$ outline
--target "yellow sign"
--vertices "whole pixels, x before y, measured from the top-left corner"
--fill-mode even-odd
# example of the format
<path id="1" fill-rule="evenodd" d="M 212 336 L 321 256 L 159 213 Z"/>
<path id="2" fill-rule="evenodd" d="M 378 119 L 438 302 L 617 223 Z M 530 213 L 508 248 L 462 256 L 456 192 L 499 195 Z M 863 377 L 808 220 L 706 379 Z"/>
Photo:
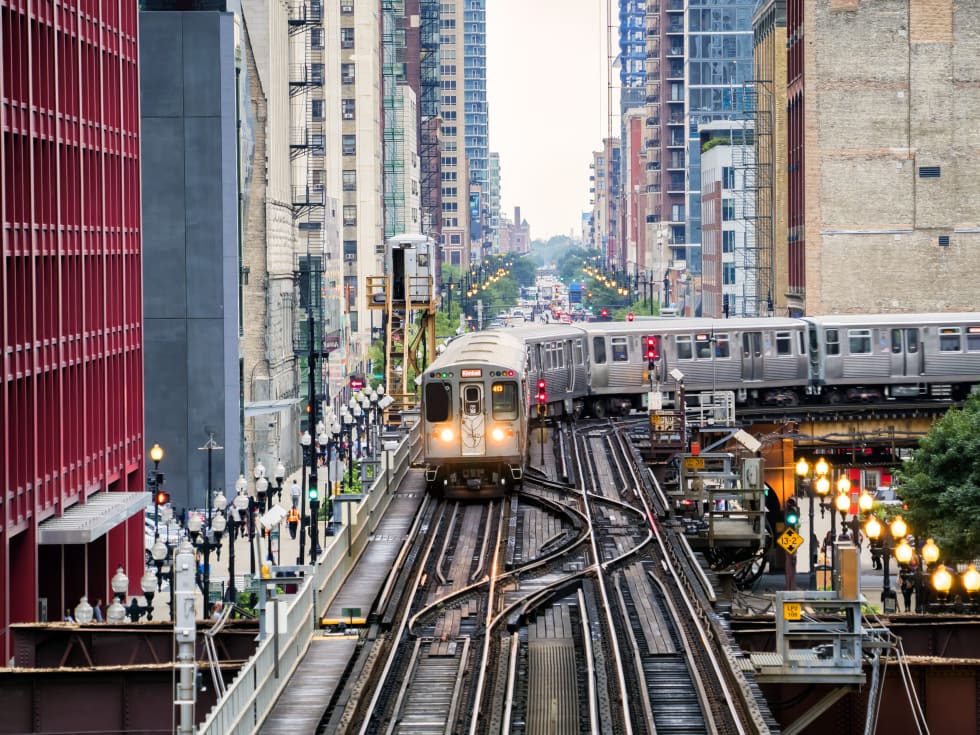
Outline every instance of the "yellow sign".
<path id="1" fill-rule="evenodd" d="M 789 554 L 793 555 L 802 544 L 804 540 L 793 528 L 789 527 L 777 538 L 776 542 Z"/>
<path id="2" fill-rule="evenodd" d="M 684 460 L 684 465 L 685 469 L 704 469 L 705 465 L 705 459 L 702 457 L 686 457 Z"/>
<path id="3" fill-rule="evenodd" d="M 783 616 L 785 620 L 796 621 L 801 620 L 801 603 L 795 603 L 787 602 L 783 604 Z"/>
<path id="4" fill-rule="evenodd" d="M 678 431 L 677 427 L 679 422 L 677 416 L 672 414 L 666 414 L 650 413 L 650 419 L 651 425 L 655 431 L 664 433 Z"/>

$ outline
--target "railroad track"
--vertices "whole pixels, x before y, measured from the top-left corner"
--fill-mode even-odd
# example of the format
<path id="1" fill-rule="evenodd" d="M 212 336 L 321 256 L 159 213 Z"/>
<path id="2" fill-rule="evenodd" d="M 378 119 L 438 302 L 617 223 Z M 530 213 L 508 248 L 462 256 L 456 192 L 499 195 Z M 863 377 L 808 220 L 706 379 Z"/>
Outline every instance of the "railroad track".
<path id="1" fill-rule="evenodd" d="M 586 423 L 565 438 L 570 475 L 578 479 L 577 487 L 528 474 L 524 489 L 505 500 L 487 504 L 429 503 L 384 595 L 386 607 L 360 680 L 350 687 L 361 695 L 347 702 L 341 732 L 499 735 L 546 733 L 762 733 L 775 725 L 728 655 L 724 631 L 711 613 L 705 577 L 687 547 L 659 525 L 667 503 L 647 472 L 637 469 L 637 458 L 621 425 Z"/>

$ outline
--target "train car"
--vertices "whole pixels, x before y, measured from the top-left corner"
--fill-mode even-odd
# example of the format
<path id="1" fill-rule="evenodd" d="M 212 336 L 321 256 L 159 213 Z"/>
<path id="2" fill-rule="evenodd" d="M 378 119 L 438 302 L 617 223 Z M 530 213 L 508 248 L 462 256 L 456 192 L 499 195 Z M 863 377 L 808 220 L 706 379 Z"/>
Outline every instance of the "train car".
<path id="1" fill-rule="evenodd" d="M 643 408 L 645 396 L 653 384 L 661 384 L 669 394 L 674 382 L 669 376 L 675 368 L 682 373 L 685 387 L 688 391 L 726 390 L 735 392 L 737 402 L 743 404 L 794 405 L 802 399 L 810 383 L 806 339 L 806 324 L 801 320 L 785 318 L 738 318 L 725 320 L 701 318 L 663 318 L 631 322 L 591 323 L 584 325 L 589 350 L 591 391 L 586 410 L 598 417 Z M 654 374 L 650 375 L 647 352 L 652 347 L 656 356 Z"/>
<path id="2" fill-rule="evenodd" d="M 472 498 L 500 496 L 522 481 L 527 450 L 528 413 L 531 388 L 527 376 L 527 356 L 524 343 L 509 329 L 468 333 L 452 340 L 421 376 L 422 398 L 422 438 L 426 480 L 430 492 L 451 497 Z"/>
<path id="3" fill-rule="evenodd" d="M 507 331 L 524 343 L 528 357 L 528 381 L 532 390 L 536 392 L 539 381 L 544 381 L 548 417 L 577 416 L 582 414 L 589 388 L 589 362 L 585 342 L 586 334 L 576 325 L 554 324 L 517 327 Z"/>
<path id="4" fill-rule="evenodd" d="M 980 380 L 980 313 L 935 313 L 825 316 L 805 317 L 815 393 L 828 403 L 851 402 L 873 402 L 890 399 L 962 399 Z"/>

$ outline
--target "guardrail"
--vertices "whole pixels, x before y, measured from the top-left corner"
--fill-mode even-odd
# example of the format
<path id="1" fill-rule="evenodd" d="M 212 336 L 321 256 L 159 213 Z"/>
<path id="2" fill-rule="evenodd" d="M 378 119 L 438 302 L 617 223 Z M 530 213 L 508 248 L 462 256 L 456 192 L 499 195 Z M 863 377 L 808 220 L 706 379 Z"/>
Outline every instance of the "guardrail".
<path id="1" fill-rule="evenodd" d="M 381 469 L 372 485 L 359 501 L 349 502 L 342 516 L 344 523 L 340 532 L 325 540 L 323 553 L 294 596 L 288 601 L 271 603 L 275 620 L 282 622 L 284 612 L 276 606 L 284 605 L 286 625 L 260 641 L 255 653 L 245 663 L 223 697 L 215 704 L 197 731 L 201 735 L 250 734 L 256 732 L 268 715 L 307 651 L 318 621 L 367 544 L 368 538 L 377 526 L 392 496 L 392 492 L 406 476 L 419 440 L 420 422 L 416 423 L 394 449 L 382 451 Z"/>

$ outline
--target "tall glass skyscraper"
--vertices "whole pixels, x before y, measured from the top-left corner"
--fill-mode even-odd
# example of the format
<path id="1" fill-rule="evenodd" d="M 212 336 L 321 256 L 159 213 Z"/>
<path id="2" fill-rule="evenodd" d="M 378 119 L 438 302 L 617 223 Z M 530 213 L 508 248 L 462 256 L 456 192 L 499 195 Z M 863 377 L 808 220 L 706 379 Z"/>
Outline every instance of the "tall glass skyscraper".
<path id="1" fill-rule="evenodd" d="M 693 273 L 700 273 L 701 212 L 700 147 L 698 125 L 717 120 L 744 119 L 752 114 L 748 91 L 753 73 L 753 46 L 752 15 L 756 0 L 688 0 L 685 110 L 688 142 L 687 183 L 687 267 Z"/>

